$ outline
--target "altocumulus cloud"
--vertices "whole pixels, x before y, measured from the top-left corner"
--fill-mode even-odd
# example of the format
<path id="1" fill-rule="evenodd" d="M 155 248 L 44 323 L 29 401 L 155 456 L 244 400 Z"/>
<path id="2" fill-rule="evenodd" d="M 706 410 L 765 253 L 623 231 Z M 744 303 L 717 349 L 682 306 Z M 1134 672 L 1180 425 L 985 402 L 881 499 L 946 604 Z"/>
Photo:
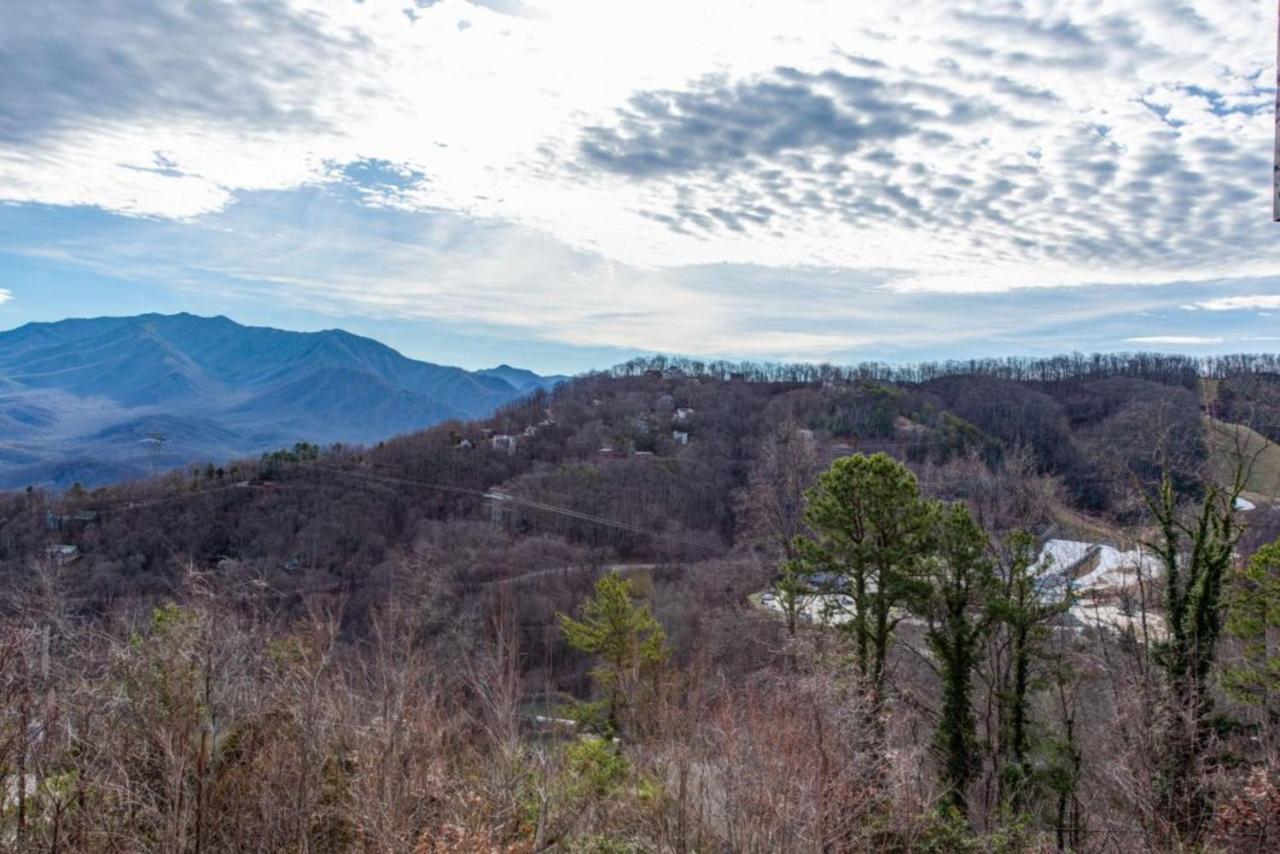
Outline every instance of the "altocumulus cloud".
<path id="1" fill-rule="evenodd" d="M 1137 0 L 1117 8 L 1071 0 L 920 0 L 905 16 L 900 2 L 690 3 L 673 0 L 422 0 L 374 4 L 338 0 L 258 0 L 252 3 L 57 0 L 6 6 L 0 17 L 0 198 L 19 206 L 84 206 L 145 220 L 166 239 L 124 252 L 93 233 L 22 250 L 142 275 L 201 270 L 310 304 L 505 325 L 568 341 L 726 351 L 749 336 L 753 354 L 820 355 L 934 339 L 947 328 L 927 294 L 946 292 L 952 318 L 980 304 L 979 335 L 999 294 L 1024 311 L 1043 304 L 1025 290 L 1080 291 L 1045 299 L 1081 318 L 1081 298 L 1120 292 L 1135 310 L 1178 310 L 1166 297 L 1136 298 L 1129 286 L 1147 283 L 1224 319 L 1275 308 L 1272 279 L 1280 251 L 1268 210 L 1273 5 L 1263 0 Z M 261 217 L 265 198 L 297 218 L 278 229 L 241 227 Z M 1172 346 L 1226 335 L 1180 326 L 1160 338 Z M 989 339 L 1013 347 L 1020 319 L 1012 307 Z M 280 243 L 280 234 L 327 250 L 315 265 Z M 1117 325 L 1111 343 L 1163 343 L 1146 340 Z M 345 205 L 341 218 L 314 201 L 322 196 Z M 1182 323 L 1205 322 L 1211 315 L 1184 311 Z M 381 256 L 351 236 L 368 233 Z M 233 228 L 235 245 L 211 236 Z M 919 316 L 890 324 L 905 309 Z"/>
<path id="2" fill-rule="evenodd" d="M 868 40 L 861 46 L 878 58 L 849 57 L 817 72 L 780 67 L 746 80 L 717 77 L 693 81 L 687 88 L 637 93 L 605 124 L 584 129 L 578 146 L 584 164 L 636 184 L 647 203 L 639 212 L 678 233 L 707 238 L 745 233 L 753 242 L 793 241 L 807 257 L 835 262 L 893 264 L 912 256 L 910 287 L 982 290 L 1088 281 L 1165 281 L 1177 276 L 1266 270 L 1280 259 L 1265 209 L 1270 91 L 1261 85 L 1263 51 L 1232 73 L 1174 67 L 1199 40 L 1223 36 L 1218 22 L 1185 5 L 1174 16 L 1153 6 L 1135 8 L 1132 16 L 1091 14 L 1072 4 L 1033 3 L 1009 5 L 1010 13 L 924 10 L 922 26 L 950 24 L 935 46 L 946 52 L 922 51 L 914 39 Z M 1238 12 L 1265 19 L 1263 4 L 1234 4 Z M 1209 12 L 1230 12 L 1231 3 L 1201 4 Z M 858 245 L 858 234 L 873 236 L 872 246 Z M 1214 79 L 1196 86 L 1197 72 Z"/>

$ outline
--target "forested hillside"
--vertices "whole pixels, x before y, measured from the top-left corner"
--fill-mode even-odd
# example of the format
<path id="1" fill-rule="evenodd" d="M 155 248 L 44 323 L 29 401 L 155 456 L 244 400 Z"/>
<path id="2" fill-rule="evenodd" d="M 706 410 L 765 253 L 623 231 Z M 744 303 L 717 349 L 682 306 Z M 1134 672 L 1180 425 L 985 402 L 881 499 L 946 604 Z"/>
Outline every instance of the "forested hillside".
<path id="1" fill-rule="evenodd" d="M 299 441 L 365 443 L 416 430 L 447 419 L 484 417 L 500 406 L 559 381 L 507 366 L 476 372 L 413 360 L 378 342 L 339 330 L 308 333 L 244 326 L 224 317 L 155 314 L 33 323 L 0 333 L 0 487 L 96 485 L 152 474 L 204 458 L 221 461 Z"/>
<path id="2" fill-rule="evenodd" d="M 481 421 L 456 420 L 365 448 L 302 442 L 241 462 L 212 461 L 161 477 L 93 490 L 11 492 L 0 497 L 0 587 L 12 593 L 3 602 L 0 835 L 30 850 L 959 850 L 1167 850 L 1178 845 L 1254 850 L 1280 838 L 1274 624 L 1280 503 L 1265 473 L 1280 435 L 1280 362 L 1270 356 L 1196 360 L 1142 355 L 848 369 L 645 360 L 538 390 Z M 1132 552 L 1136 577 L 1081 598 L 1087 585 Z"/>

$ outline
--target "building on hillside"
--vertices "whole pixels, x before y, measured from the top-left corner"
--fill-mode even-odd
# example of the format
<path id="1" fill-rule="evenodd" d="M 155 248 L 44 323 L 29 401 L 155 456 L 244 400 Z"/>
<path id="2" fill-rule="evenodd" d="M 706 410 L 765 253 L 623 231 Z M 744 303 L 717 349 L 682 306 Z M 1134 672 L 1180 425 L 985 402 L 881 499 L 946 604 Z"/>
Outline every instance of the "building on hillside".
<path id="1" fill-rule="evenodd" d="M 78 559 L 80 555 L 78 546 L 70 544 L 59 544 L 51 546 L 46 549 L 46 556 L 55 563 L 59 565 L 63 565 L 68 564 Z"/>
<path id="2" fill-rule="evenodd" d="M 674 430 L 672 432 L 672 437 L 676 444 L 681 445 L 687 445 L 689 442 L 689 433 L 684 431 Z"/>
<path id="3" fill-rule="evenodd" d="M 517 437 L 506 434 L 500 434 L 492 437 L 491 442 L 493 449 L 513 456 L 517 447 Z"/>
<path id="4" fill-rule="evenodd" d="M 687 422 L 694 415 L 694 409 L 681 407 L 675 410 L 674 416 L 674 420 L 678 422 Z"/>
<path id="5" fill-rule="evenodd" d="M 467 438 L 463 438 L 458 444 L 458 448 L 465 450 L 469 450 L 473 448 L 474 444 L 471 439 Z"/>
<path id="6" fill-rule="evenodd" d="M 97 511 L 89 510 L 82 510 L 66 514 L 57 514 L 51 511 L 46 514 L 46 528 L 50 531 L 59 531 L 72 527 L 86 525 L 96 521 L 98 517 Z"/>

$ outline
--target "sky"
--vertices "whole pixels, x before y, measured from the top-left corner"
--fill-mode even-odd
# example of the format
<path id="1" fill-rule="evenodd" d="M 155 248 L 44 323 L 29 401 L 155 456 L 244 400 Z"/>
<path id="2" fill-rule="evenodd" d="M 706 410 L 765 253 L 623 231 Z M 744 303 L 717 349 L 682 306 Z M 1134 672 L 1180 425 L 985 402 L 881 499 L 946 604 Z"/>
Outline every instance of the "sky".
<path id="1" fill-rule="evenodd" d="M 48 0 L 0 5 L 0 329 L 66 317 L 185 311 L 292 329 L 344 328 L 385 341 L 410 356 L 477 369 L 504 361 L 544 372 L 576 372 L 655 352 L 714 358 L 846 362 L 1142 349 L 1199 354 L 1280 349 L 1280 224 L 1270 221 L 1276 45 L 1275 0 L 858 0 L 671 0 Z"/>

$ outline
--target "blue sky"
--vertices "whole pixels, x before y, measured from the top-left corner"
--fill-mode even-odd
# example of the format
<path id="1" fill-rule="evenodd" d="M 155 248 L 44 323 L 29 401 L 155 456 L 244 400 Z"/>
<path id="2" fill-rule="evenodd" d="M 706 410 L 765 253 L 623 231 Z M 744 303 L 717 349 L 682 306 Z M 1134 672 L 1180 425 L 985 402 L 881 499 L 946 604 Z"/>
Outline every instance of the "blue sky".
<path id="1" fill-rule="evenodd" d="M 584 0 L 262 0 L 254 3 L 55 0 L 0 9 L 0 226 L 0 328 L 70 316 L 187 311 L 294 329 L 344 328 L 380 339 L 415 357 L 478 368 L 504 361 L 551 373 L 602 367 L 646 351 L 735 358 L 850 361 L 1137 349 L 1199 353 L 1274 350 L 1280 337 L 1280 226 L 1270 221 L 1275 8 L 1268 0 L 934 2 L 817 2 L 588 2 Z"/>

